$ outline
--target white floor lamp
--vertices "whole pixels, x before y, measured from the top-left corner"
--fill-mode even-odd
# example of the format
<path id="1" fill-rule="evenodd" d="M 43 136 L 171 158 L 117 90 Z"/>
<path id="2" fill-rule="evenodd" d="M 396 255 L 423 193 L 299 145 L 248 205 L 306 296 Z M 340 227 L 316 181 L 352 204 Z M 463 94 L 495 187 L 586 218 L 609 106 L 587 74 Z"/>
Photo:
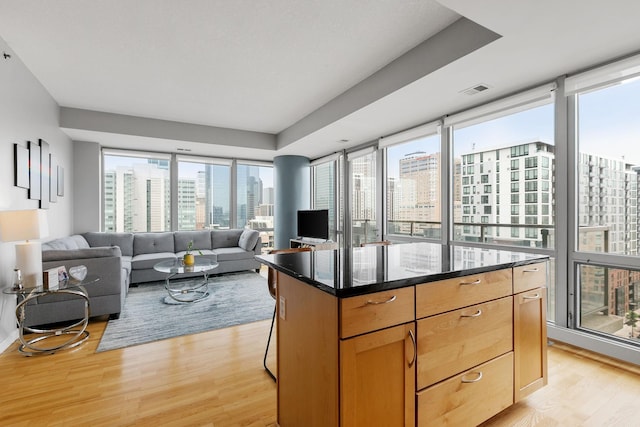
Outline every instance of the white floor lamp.
<path id="1" fill-rule="evenodd" d="M 48 224 L 45 210 L 33 209 L 31 210 L 9 211 L 0 211 L 0 241 L 9 242 L 25 241 L 25 243 L 16 243 L 16 262 L 15 267 L 21 270 L 25 287 L 30 287 L 41 286 L 43 281 L 42 272 L 42 262 L 41 243 L 38 241 L 32 241 L 48 236 Z"/>

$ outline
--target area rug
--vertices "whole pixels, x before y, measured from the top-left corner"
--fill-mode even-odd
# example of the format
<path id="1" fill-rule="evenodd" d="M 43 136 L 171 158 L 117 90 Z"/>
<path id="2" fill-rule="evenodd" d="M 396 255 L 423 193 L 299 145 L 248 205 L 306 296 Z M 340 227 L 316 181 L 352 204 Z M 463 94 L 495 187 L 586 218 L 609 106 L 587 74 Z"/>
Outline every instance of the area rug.
<path id="1" fill-rule="evenodd" d="M 108 324 L 96 351 L 101 352 L 179 336 L 197 333 L 271 318 L 275 302 L 268 292 L 266 279 L 255 272 L 242 272 L 209 277 L 209 297 L 196 303 L 170 304 L 163 303 L 167 293 L 163 282 L 154 282 L 130 288 L 126 300 L 124 309 L 119 319 L 109 320 Z M 203 280 L 199 278 L 192 280 Z"/>

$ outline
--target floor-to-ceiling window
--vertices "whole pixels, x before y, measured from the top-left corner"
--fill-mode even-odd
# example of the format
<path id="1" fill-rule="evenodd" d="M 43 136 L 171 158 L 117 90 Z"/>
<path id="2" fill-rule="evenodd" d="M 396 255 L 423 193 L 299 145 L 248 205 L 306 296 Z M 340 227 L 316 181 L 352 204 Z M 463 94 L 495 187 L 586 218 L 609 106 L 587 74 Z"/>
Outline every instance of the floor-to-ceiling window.
<path id="1" fill-rule="evenodd" d="M 575 101 L 577 113 L 576 140 L 576 234 L 575 277 L 577 292 L 577 327 L 595 333 L 638 343 L 638 332 L 640 324 L 640 268 L 638 246 L 638 183 L 640 179 L 640 82 L 637 77 L 611 81 L 606 81 L 606 72 L 600 85 L 586 85 L 587 78 L 575 77 L 576 90 Z"/>
<path id="2" fill-rule="evenodd" d="M 231 161 L 220 159 L 211 159 L 196 157 L 179 156 L 177 160 L 178 170 L 178 217 L 177 230 L 226 229 L 230 228 L 231 177 Z"/>
<path id="3" fill-rule="evenodd" d="M 103 158 L 103 229 L 107 231 L 122 232 L 166 231 L 171 229 L 170 217 L 171 207 L 170 174 L 170 156 L 157 153 L 144 153 L 105 151 Z"/>
<path id="4" fill-rule="evenodd" d="M 274 214 L 274 197 L 273 168 L 271 164 L 260 162 L 244 162 L 238 161 L 236 168 L 237 172 L 236 179 L 236 223 L 238 228 L 251 228 L 261 232 L 263 248 L 269 249 L 274 247 L 273 240 Z"/>
<path id="5" fill-rule="evenodd" d="M 453 241 L 468 244 L 485 244 L 501 246 L 514 246 L 524 250 L 538 250 L 553 256 L 555 245 L 555 191 L 554 184 L 555 164 L 554 113 L 553 94 L 550 85 L 484 107 L 478 113 L 470 112 L 452 118 L 448 121 L 453 130 L 453 173 L 451 199 L 453 222 Z M 548 290 L 548 320 L 555 320 L 555 258 L 551 257 Z"/>
<path id="6" fill-rule="evenodd" d="M 377 201 L 379 201 L 377 194 L 377 152 L 372 146 L 371 148 L 347 154 L 349 171 L 350 205 L 350 239 L 351 243 L 354 247 L 366 242 L 375 241 L 379 239 L 379 226 L 377 222 Z"/>
<path id="7" fill-rule="evenodd" d="M 325 158 L 314 161 L 311 166 L 312 180 L 312 196 L 311 205 L 312 209 L 328 209 L 329 213 L 329 240 L 340 243 L 342 226 L 339 213 L 341 210 L 341 192 L 340 181 L 343 156 L 339 154 L 329 156 Z"/>
<path id="8" fill-rule="evenodd" d="M 459 165 L 455 170 L 453 195 L 454 240 L 465 242 L 477 242 L 533 248 L 554 248 L 554 203 L 553 178 L 555 157 L 554 136 L 554 111 L 550 95 L 544 104 L 497 117 L 491 116 L 486 120 L 473 120 L 467 126 L 464 122 L 454 126 L 453 135 L 454 164 Z"/>
<path id="9" fill-rule="evenodd" d="M 386 237 L 401 236 L 408 236 L 435 239 L 441 239 L 442 181 L 441 139 L 433 127 L 431 134 L 414 138 L 386 147 L 386 187 L 385 191 L 386 203 Z"/>

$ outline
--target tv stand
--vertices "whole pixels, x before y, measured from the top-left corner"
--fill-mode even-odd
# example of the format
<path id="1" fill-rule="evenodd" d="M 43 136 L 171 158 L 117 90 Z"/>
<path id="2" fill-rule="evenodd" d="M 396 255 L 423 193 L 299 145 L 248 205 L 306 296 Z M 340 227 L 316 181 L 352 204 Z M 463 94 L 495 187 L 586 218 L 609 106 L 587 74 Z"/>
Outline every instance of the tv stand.
<path id="1" fill-rule="evenodd" d="M 338 249 L 338 243 L 330 241 L 315 239 L 298 238 L 296 239 L 290 239 L 290 247 L 293 248 L 309 247 L 313 250 L 329 250 Z"/>

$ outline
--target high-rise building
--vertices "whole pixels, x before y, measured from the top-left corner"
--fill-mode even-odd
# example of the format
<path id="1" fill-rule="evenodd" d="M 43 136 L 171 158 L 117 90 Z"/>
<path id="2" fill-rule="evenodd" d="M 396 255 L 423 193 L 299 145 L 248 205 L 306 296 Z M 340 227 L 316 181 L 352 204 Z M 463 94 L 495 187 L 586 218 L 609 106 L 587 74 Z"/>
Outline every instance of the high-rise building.
<path id="1" fill-rule="evenodd" d="M 459 234 L 461 240 L 501 243 L 520 246 L 547 247 L 554 221 L 552 183 L 552 173 L 554 161 L 554 146 L 541 141 L 532 142 L 469 153 L 462 155 L 460 182 L 461 194 L 461 217 L 462 229 Z"/>
<path id="2" fill-rule="evenodd" d="M 195 230 L 197 225 L 196 204 L 197 199 L 196 196 L 196 181 L 192 179 L 178 179 L 178 230 Z"/>
<path id="3" fill-rule="evenodd" d="M 229 167 L 224 165 L 213 165 L 207 164 L 205 166 L 203 190 L 205 194 L 204 199 L 204 215 L 203 228 L 209 229 L 218 228 L 230 228 L 229 210 L 230 196 L 230 188 L 231 188 Z"/>
<path id="4" fill-rule="evenodd" d="M 126 166 L 121 165 L 112 170 L 106 171 L 105 197 L 109 199 L 107 215 L 111 218 L 105 225 L 105 230 L 129 232 L 152 231 L 164 231 L 170 229 L 170 222 L 169 178 L 167 169 L 158 169 L 157 164 L 150 162 L 141 164 L 134 164 Z"/>
<path id="5" fill-rule="evenodd" d="M 578 221 L 579 230 L 578 243 L 580 251 L 633 255 L 638 255 L 638 226 L 637 203 L 638 174 L 636 168 L 623 160 L 612 159 L 587 153 L 581 153 L 579 158 Z M 640 273 L 627 270 L 585 265 L 580 267 L 579 276 L 581 284 L 581 325 L 610 333 L 621 329 L 621 319 L 640 296 L 636 291 L 640 283 Z"/>

